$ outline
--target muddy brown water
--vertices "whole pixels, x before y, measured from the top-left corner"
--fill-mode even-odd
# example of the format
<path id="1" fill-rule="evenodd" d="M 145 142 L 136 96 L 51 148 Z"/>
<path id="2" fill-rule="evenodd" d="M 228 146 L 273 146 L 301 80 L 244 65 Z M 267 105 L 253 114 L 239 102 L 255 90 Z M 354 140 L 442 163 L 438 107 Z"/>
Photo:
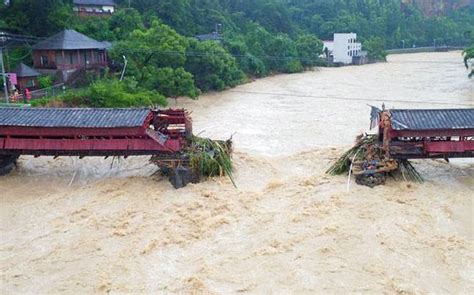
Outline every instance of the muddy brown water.
<path id="1" fill-rule="evenodd" d="M 352 143 L 357 134 L 368 130 L 370 110 L 366 104 L 399 108 L 474 107 L 474 81 L 467 79 L 459 52 L 391 55 L 388 63 L 354 67 L 324 69 L 298 74 L 269 77 L 220 93 L 207 94 L 196 101 L 170 101 L 172 107 L 185 107 L 193 111 L 195 133 L 223 140 L 233 135 L 236 147 L 235 160 L 238 189 L 234 189 L 227 179 L 214 179 L 176 191 L 164 180 L 149 178 L 154 168 L 142 157 L 113 162 L 109 159 L 21 158 L 18 171 L 0 179 L 0 293 L 169 293 L 345 293 L 349 292 L 424 293 L 474 293 L 474 226 L 473 222 L 474 164 L 472 160 L 442 161 L 416 161 L 415 165 L 427 180 L 422 184 L 390 182 L 385 186 L 371 189 L 353 184 L 346 194 L 346 177 L 329 177 L 323 173 L 333 160 Z"/>

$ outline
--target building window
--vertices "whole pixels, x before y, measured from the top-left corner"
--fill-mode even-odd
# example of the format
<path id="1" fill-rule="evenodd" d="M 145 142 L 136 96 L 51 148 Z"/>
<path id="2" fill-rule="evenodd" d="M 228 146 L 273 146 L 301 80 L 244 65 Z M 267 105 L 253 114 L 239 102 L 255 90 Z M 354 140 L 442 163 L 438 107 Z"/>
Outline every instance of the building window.
<path id="1" fill-rule="evenodd" d="M 103 58 L 102 53 L 101 51 L 97 51 L 96 54 L 96 58 L 98 63 L 102 63 L 103 62 Z"/>
<path id="2" fill-rule="evenodd" d="M 56 64 L 61 65 L 59 64 L 64 64 L 65 62 L 64 60 L 61 52 L 56 52 Z"/>
<path id="3" fill-rule="evenodd" d="M 78 64 L 78 59 L 77 52 L 71 52 L 70 55 L 70 60 L 72 65 Z"/>
<path id="4" fill-rule="evenodd" d="M 41 66 L 46 67 L 48 66 L 48 57 L 46 56 L 41 56 L 40 59 Z"/>
<path id="5" fill-rule="evenodd" d="M 83 53 L 84 61 L 84 65 L 88 65 L 91 64 L 91 52 L 89 51 L 84 51 Z"/>
<path id="6" fill-rule="evenodd" d="M 35 85 L 35 81 L 34 79 L 31 79 L 27 80 L 24 86 L 25 87 L 34 87 Z"/>

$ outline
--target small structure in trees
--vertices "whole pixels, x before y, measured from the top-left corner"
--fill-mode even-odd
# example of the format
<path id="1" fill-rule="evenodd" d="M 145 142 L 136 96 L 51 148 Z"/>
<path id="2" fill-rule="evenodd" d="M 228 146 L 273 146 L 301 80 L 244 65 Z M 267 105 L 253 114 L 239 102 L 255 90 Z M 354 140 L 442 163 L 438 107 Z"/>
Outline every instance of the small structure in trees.
<path id="1" fill-rule="evenodd" d="M 198 41 L 202 42 L 206 41 L 210 41 L 219 42 L 219 43 L 223 41 L 222 30 L 222 24 L 216 24 L 215 26 L 215 30 L 211 33 L 210 34 L 206 34 L 196 35 L 195 37 Z"/>
<path id="2" fill-rule="evenodd" d="M 77 15 L 86 17 L 91 16 L 97 16 L 99 17 L 112 15 L 115 11 L 116 6 L 117 6 L 113 0 L 73 0 L 73 10 Z"/>
<path id="3" fill-rule="evenodd" d="M 27 88 L 32 89 L 38 88 L 39 84 L 38 78 L 41 74 L 39 72 L 23 63 L 21 63 L 14 71 L 17 76 L 17 88 L 22 90 Z"/>

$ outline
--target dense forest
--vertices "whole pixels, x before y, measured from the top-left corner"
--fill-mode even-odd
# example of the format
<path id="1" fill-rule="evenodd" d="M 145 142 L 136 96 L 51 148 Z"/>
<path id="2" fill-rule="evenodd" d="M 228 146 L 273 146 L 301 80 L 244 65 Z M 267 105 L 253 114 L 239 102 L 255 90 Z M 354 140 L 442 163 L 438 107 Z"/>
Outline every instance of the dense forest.
<path id="1" fill-rule="evenodd" d="M 0 9 L 0 27 L 14 33 L 40 37 L 47 37 L 65 28 L 71 28 L 98 40 L 109 40 L 114 44 L 110 54 L 119 70 L 123 62 L 122 55 L 127 56 L 129 61 L 125 82 L 119 88 L 133 97 L 143 96 L 146 91 L 146 97 L 159 97 L 145 101 L 149 103 L 164 103 L 164 97 L 187 96 L 193 98 L 198 96 L 201 91 L 219 90 L 234 86 L 251 78 L 280 72 L 289 73 L 298 72 L 318 64 L 322 49 L 322 40 L 331 39 L 334 32 L 355 32 L 370 56 L 375 59 L 384 59 L 383 49 L 418 46 L 447 45 L 468 46 L 474 44 L 474 8 L 470 6 L 448 11 L 441 15 L 425 16 L 420 8 L 412 4 L 402 4 L 400 0 L 220 0 L 114 0 L 119 6 L 118 11 L 109 18 L 79 18 L 72 13 L 72 1 L 60 0 L 15 0 Z M 10 49 L 7 65 L 10 69 L 21 60 L 28 62 L 28 47 Z M 194 35 L 211 33 L 217 30 L 222 34 L 222 42 L 198 42 Z M 109 74 L 106 79 L 95 81 L 85 95 L 92 96 L 94 89 L 106 88 L 108 83 L 117 83 Z M 99 106 L 104 102 L 94 103 Z"/>

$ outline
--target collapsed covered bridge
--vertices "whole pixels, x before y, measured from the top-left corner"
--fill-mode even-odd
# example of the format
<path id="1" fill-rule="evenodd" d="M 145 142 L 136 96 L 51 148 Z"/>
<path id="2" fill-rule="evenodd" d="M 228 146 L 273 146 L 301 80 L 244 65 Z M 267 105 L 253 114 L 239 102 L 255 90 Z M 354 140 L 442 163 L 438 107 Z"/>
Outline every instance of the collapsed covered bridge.
<path id="1" fill-rule="evenodd" d="M 356 176 L 356 183 L 373 187 L 384 183 L 387 175 L 401 174 L 403 180 L 423 181 L 422 177 L 411 164 L 408 160 L 413 159 L 431 159 L 440 158 L 445 159 L 474 157 L 474 108 L 458 109 L 389 109 L 372 107 L 371 118 L 371 128 L 378 127 L 378 134 L 365 134 L 358 136 L 355 145 L 345 153 L 328 169 L 327 174 L 338 175 L 349 172 Z"/>
<path id="2" fill-rule="evenodd" d="M 440 158 L 451 158 L 474 157 L 474 108 L 467 108 L 465 109 L 401 109 L 379 110 L 379 140 L 382 144 L 387 156 L 394 159 Z"/>
<path id="3" fill-rule="evenodd" d="M 50 108 L 0 108 L 0 155 L 68 156 L 118 156 L 151 155 L 166 153 L 174 153 L 182 149 L 185 145 L 186 137 L 192 135 L 192 127 L 190 118 L 184 110 L 162 110 L 152 111 L 148 109 L 86 109 Z"/>
<path id="4" fill-rule="evenodd" d="M 143 109 L 98 109 L 86 108 L 82 109 L 72 108 L 12 108 L 2 107 L 0 111 L 0 175 L 9 173 L 14 167 L 17 159 L 20 155 L 45 156 L 76 156 L 80 157 L 93 156 L 132 156 L 147 155 L 174 158 L 187 146 L 189 139 L 192 135 L 192 122 L 187 112 L 182 109 L 155 110 Z"/>

